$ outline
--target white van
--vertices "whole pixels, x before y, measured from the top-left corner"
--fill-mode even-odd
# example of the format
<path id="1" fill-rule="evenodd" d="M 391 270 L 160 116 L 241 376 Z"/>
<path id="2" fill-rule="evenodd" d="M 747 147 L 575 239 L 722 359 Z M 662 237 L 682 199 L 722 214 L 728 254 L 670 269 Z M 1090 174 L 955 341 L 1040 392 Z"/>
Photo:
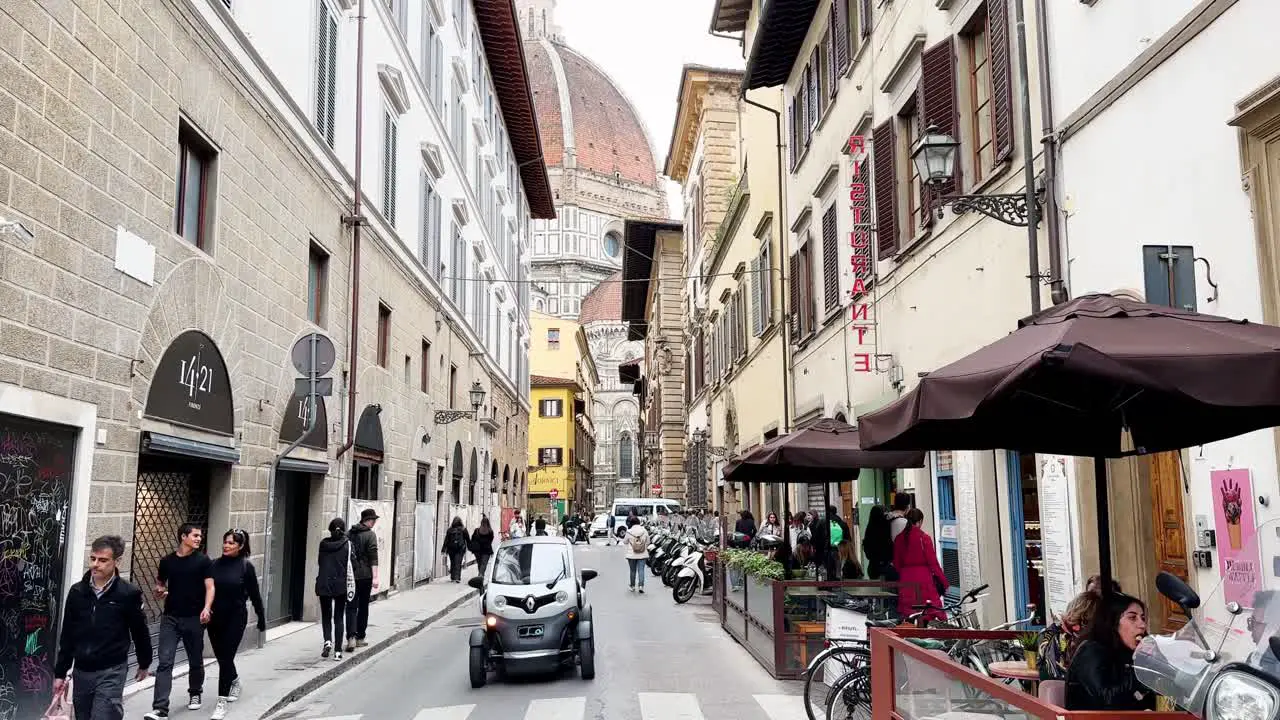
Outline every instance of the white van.
<path id="1" fill-rule="evenodd" d="M 661 516 L 667 516 L 681 511 L 680 503 L 674 500 L 657 498 L 616 498 L 613 505 L 612 512 L 616 520 L 615 532 L 620 537 L 625 530 L 627 517 L 633 512 L 643 521 L 654 515 Z"/>

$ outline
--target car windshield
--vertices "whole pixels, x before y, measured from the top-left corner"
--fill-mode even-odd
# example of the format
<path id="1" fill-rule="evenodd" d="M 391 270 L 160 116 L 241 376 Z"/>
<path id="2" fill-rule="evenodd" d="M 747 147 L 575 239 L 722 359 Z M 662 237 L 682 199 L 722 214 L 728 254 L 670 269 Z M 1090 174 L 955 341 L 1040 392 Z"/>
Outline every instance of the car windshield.
<path id="1" fill-rule="evenodd" d="M 564 548 L 558 545 L 546 543 L 527 543 L 515 545 L 505 545 L 498 548 L 495 560 L 493 583 L 505 585 L 522 585 L 545 584 L 560 580 L 568 575 L 568 559 Z"/>

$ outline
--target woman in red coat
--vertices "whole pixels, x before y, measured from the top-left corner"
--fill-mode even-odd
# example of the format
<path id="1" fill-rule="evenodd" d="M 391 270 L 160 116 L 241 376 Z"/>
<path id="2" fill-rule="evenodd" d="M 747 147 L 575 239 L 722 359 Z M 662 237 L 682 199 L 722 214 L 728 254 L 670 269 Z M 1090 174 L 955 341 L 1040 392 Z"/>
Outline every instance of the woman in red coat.
<path id="1" fill-rule="evenodd" d="M 923 513 L 917 508 L 913 508 L 905 515 L 909 526 L 894 539 L 893 558 L 894 566 L 900 576 L 898 611 L 904 619 L 918 612 L 913 606 L 927 604 L 939 609 L 928 611 L 925 620 L 945 620 L 946 616 L 942 609 L 941 592 L 945 592 L 948 582 L 938 561 L 933 540 L 920 526 L 923 520 Z"/>

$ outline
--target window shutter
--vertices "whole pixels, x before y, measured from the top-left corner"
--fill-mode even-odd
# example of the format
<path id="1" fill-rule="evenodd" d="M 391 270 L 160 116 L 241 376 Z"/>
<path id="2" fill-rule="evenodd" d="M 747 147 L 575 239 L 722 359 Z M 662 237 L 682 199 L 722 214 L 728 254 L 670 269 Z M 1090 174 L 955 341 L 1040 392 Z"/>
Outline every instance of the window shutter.
<path id="1" fill-rule="evenodd" d="M 954 39 L 950 38 L 922 53 L 921 117 L 924 128 L 934 125 L 942 132 L 954 138 L 960 138 L 958 123 L 956 95 L 956 69 Z M 955 179 L 949 179 L 935 187 L 937 193 L 950 194 L 955 191 Z M 928 203 L 923 203 L 925 215 L 932 215 Z"/>
<path id="2" fill-rule="evenodd" d="M 829 19 L 827 35 L 822 41 L 825 50 L 826 72 L 828 82 L 827 93 L 828 98 L 833 98 L 837 95 L 839 73 L 835 47 L 838 26 L 833 17 Z"/>
<path id="3" fill-rule="evenodd" d="M 833 0 L 830 24 L 833 41 L 833 51 L 835 72 L 833 76 L 833 95 L 836 84 L 835 79 L 843 74 L 848 68 L 851 62 L 851 43 L 849 23 L 848 0 Z"/>
<path id="4" fill-rule="evenodd" d="M 751 283 L 752 318 L 752 329 L 753 335 L 759 335 L 762 331 L 762 302 L 761 293 L 762 281 L 760 275 L 760 265 L 759 258 L 753 258 L 750 265 Z"/>
<path id="5" fill-rule="evenodd" d="M 438 279 L 443 275 L 442 241 L 442 202 L 439 194 L 432 194 L 430 211 L 431 219 L 431 260 L 430 269 L 433 275 Z"/>
<path id="6" fill-rule="evenodd" d="M 894 120 L 890 119 L 873 130 L 872 141 L 874 176 L 876 239 L 878 259 L 886 259 L 896 253 L 898 248 L 897 203 L 897 178 L 895 168 L 896 136 L 893 124 Z"/>
<path id="7" fill-rule="evenodd" d="M 318 0 L 319 6 L 317 48 L 316 97 L 316 126 L 322 136 L 331 147 L 334 142 L 334 129 L 336 109 L 336 70 L 337 26 L 335 18 L 324 0 Z"/>
<path id="8" fill-rule="evenodd" d="M 791 325 L 791 335 L 793 341 L 798 338 L 800 331 L 800 304 L 801 260 L 800 255 L 797 251 L 791 255 L 789 261 L 789 300 L 790 304 L 789 321 Z"/>
<path id="9" fill-rule="evenodd" d="M 873 17 L 872 0 L 859 0 L 859 24 L 860 34 L 862 38 L 868 38 L 872 35 Z"/>
<path id="10" fill-rule="evenodd" d="M 420 223 L 419 260 L 429 275 L 431 271 L 430 260 L 430 237 L 431 219 L 430 215 L 431 197 L 431 187 L 425 171 L 420 173 L 420 202 L 421 218 Z"/>
<path id="11" fill-rule="evenodd" d="M 748 299 L 746 289 L 739 291 L 739 320 L 737 330 L 739 337 L 739 357 L 746 357 L 748 346 L 747 340 L 748 336 L 747 324 L 748 322 Z"/>
<path id="12" fill-rule="evenodd" d="M 1001 162 L 1011 157 L 1013 150 L 1013 116 L 1008 7 L 1007 0 L 990 0 L 988 10 L 991 74 L 991 80 L 994 154 L 996 162 Z"/>
<path id="13" fill-rule="evenodd" d="M 824 300 L 824 308 L 828 313 L 839 306 L 839 274 L 836 208 L 834 204 L 824 214 L 822 221 L 822 252 Z"/>
<path id="14" fill-rule="evenodd" d="M 819 47 L 815 47 L 811 55 L 810 61 L 807 72 L 810 98 L 810 106 L 809 131 L 806 137 L 806 143 L 808 143 L 821 118 L 824 99 L 821 87 L 821 55 Z"/>
<path id="15" fill-rule="evenodd" d="M 795 168 L 799 157 L 797 138 L 797 128 L 799 100 L 799 95 L 792 96 L 788 109 L 789 153 L 789 162 L 791 170 Z"/>

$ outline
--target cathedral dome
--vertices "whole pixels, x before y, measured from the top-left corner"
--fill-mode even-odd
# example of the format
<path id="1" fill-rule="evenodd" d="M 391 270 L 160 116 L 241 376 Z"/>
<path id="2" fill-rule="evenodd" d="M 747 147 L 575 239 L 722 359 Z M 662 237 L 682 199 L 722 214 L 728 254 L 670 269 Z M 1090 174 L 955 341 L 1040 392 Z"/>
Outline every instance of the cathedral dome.
<path id="1" fill-rule="evenodd" d="M 576 168 L 654 188 L 658 187 L 657 170 L 648 136 L 634 108 L 608 76 L 587 58 L 563 44 L 553 18 L 555 0 L 520 0 L 519 5 L 526 59 L 542 143 L 544 161 L 548 168 Z"/>
<path id="2" fill-rule="evenodd" d="M 583 298 L 578 322 L 583 325 L 598 321 L 621 321 L 622 293 L 622 274 L 620 270 L 602 281 Z"/>

